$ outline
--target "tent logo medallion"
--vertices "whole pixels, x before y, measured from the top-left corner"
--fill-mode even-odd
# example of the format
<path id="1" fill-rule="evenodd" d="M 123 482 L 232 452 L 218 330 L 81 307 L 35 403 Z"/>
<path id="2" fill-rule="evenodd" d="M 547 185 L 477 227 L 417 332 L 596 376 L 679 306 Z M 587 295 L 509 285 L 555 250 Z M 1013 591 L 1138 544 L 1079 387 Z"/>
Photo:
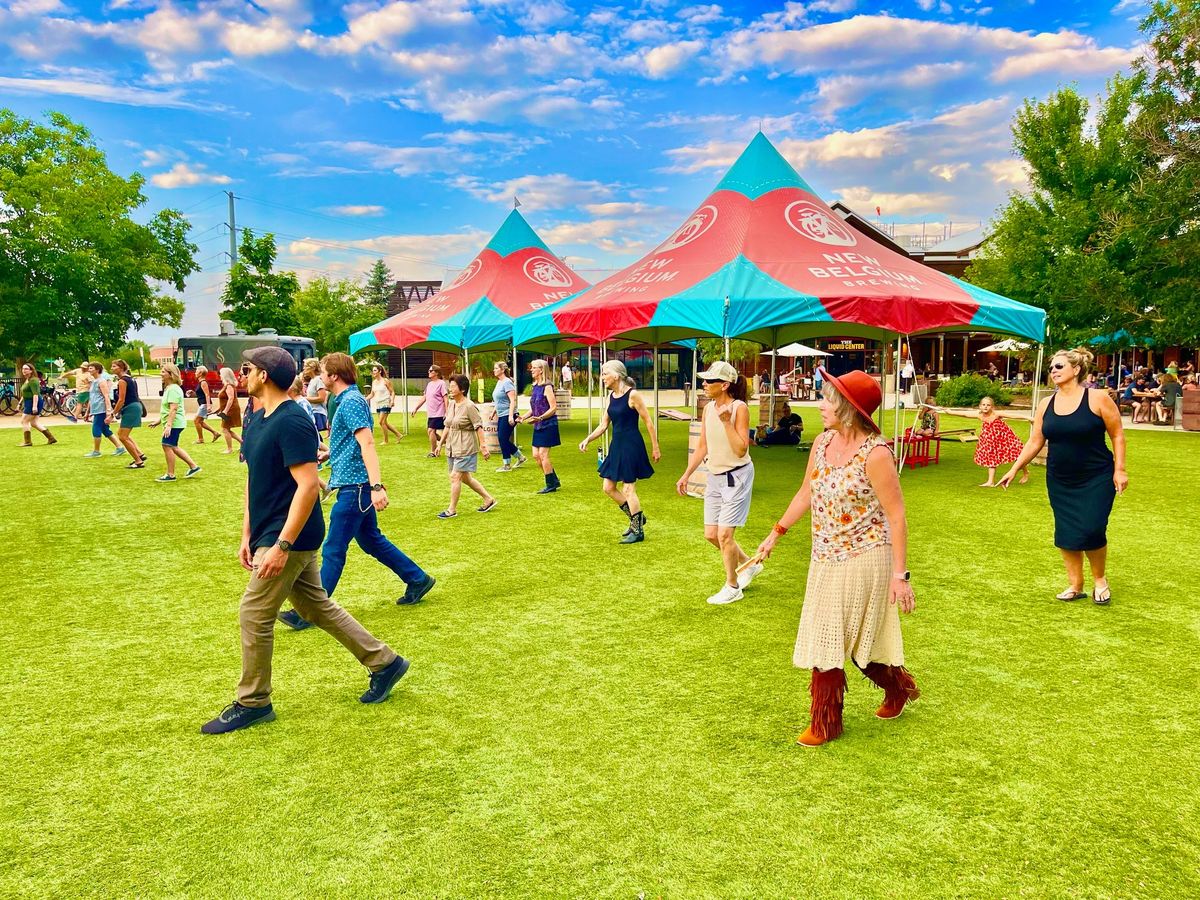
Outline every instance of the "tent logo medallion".
<path id="1" fill-rule="evenodd" d="M 544 256 L 534 256 L 525 262 L 524 271 L 527 277 L 533 282 L 539 285 L 556 288 L 561 287 L 570 287 L 573 282 L 572 278 L 554 261 Z"/>
<path id="2" fill-rule="evenodd" d="M 785 208 L 784 217 L 788 225 L 799 234 L 821 243 L 837 246 L 854 246 L 857 242 L 855 235 L 844 223 L 836 219 L 815 203 L 805 200 L 800 200 L 792 203 Z"/>
<path id="3" fill-rule="evenodd" d="M 710 229 L 718 217 L 718 209 L 709 203 L 698 210 L 674 233 L 656 250 L 657 254 L 677 249 L 696 240 Z"/>
<path id="4" fill-rule="evenodd" d="M 479 259 L 475 259 L 459 274 L 450 286 L 450 288 L 456 288 L 466 283 L 476 275 L 482 267 L 482 263 Z"/>

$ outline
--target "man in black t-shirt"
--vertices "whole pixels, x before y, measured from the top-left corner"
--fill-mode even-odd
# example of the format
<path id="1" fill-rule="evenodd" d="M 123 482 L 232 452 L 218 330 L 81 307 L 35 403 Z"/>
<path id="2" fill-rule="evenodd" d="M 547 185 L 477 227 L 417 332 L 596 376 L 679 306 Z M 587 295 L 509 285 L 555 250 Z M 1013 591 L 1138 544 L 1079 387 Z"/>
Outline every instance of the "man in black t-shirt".
<path id="1" fill-rule="evenodd" d="M 249 394 L 257 399 L 259 407 L 247 421 L 243 450 L 249 470 L 239 560 L 252 575 L 239 607 L 243 670 L 236 701 L 200 729 L 205 734 L 225 733 L 276 718 L 270 700 L 274 620 L 284 600 L 290 597 L 301 616 L 336 637 L 370 672 L 370 686 L 360 699 L 364 703 L 383 702 L 410 664 L 367 631 L 348 613 L 329 598 L 321 584 L 318 554 L 324 533 L 317 474 L 317 435 L 307 414 L 286 394 L 296 375 L 296 366 L 289 352 L 275 346 L 249 349 L 242 357 L 249 367 L 245 382 Z"/>

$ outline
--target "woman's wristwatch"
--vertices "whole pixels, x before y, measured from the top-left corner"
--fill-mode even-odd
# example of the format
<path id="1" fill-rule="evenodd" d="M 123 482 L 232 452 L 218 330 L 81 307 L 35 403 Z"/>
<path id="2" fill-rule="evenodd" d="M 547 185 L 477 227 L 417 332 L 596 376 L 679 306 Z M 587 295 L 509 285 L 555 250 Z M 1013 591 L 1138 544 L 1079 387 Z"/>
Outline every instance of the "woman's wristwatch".
<path id="1" fill-rule="evenodd" d="M 893 578 L 909 582 L 911 581 L 911 574 L 910 570 L 905 570 L 902 572 L 897 572 L 893 573 Z"/>
<path id="2" fill-rule="evenodd" d="M 371 492 L 378 491 L 386 491 L 385 485 L 381 483 L 378 483 L 370 485 Z"/>

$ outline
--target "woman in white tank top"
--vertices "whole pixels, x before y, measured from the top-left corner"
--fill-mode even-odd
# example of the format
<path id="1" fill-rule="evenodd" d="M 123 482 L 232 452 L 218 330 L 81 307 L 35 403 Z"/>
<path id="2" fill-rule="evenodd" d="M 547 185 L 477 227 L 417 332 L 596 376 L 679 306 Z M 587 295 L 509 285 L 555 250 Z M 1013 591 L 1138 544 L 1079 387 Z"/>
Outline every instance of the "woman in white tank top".
<path id="1" fill-rule="evenodd" d="M 704 498 L 705 538 L 721 551 L 725 574 L 725 583 L 719 591 L 707 599 L 709 604 L 727 604 L 743 598 L 744 589 L 763 568 L 759 562 L 739 570 L 750 560 L 735 538 L 736 529 L 745 524 L 748 516 L 754 478 L 754 468 L 749 453 L 749 413 L 746 401 L 746 382 L 731 364 L 718 360 L 698 376 L 710 401 L 704 410 L 698 446 L 676 487 L 680 496 L 686 496 L 688 479 L 703 461 L 709 472 Z"/>

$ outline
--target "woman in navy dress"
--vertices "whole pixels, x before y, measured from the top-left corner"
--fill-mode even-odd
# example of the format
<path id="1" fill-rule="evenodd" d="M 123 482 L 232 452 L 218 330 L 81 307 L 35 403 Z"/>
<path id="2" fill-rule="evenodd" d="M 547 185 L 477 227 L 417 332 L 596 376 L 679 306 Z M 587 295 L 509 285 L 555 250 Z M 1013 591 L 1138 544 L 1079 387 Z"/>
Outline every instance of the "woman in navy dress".
<path id="1" fill-rule="evenodd" d="M 557 491 L 562 486 L 550 459 L 550 449 L 561 444 L 557 416 L 557 403 L 550 377 L 549 364 L 544 360 L 538 359 L 531 362 L 530 371 L 534 381 L 531 394 L 531 408 L 528 414 L 521 417 L 520 422 L 533 422 L 532 453 L 544 473 L 545 486 L 536 492 L 541 495 Z"/>
<path id="2" fill-rule="evenodd" d="M 1123 492 L 1129 483 L 1125 468 L 1126 445 L 1119 408 L 1103 389 L 1088 390 L 1083 384 L 1094 358 L 1090 351 L 1081 348 L 1056 352 L 1050 364 L 1050 379 L 1057 391 L 1039 405 L 1029 439 L 1013 466 L 997 483 L 1005 488 L 1047 443 L 1047 488 L 1055 523 L 1055 542 L 1063 558 L 1070 585 L 1056 597 L 1064 601 L 1083 599 L 1083 561 L 1085 554 L 1093 574 L 1093 602 L 1104 606 L 1112 601 L 1106 574 L 1107 526 L 1115 496 Z M 1106 433 L 1111 441 L 1111 451 L 1105 441 Z"/>
<path id="3" fill-rule="evenodd" d="M 579 445 L 580 452 L 585 452 L 590 443 L 604 434 L 612 422 L 613 434 L 608 455 L 598 467 L 604 491 L 629 518 L 629 526 L 619 541 L 624 545 L 643 541 L 646 520 L 636 489 L 638 480 L 649 478 L 654 472 L 638 426 L 639 419 L 645 422 L 651 441 L 653 460 L 658 461 L 661 457 L 656 428 L 642 397 L 633 387 L 634 383 L 622 362 L 610 359 L 601 368 L 600 377 L 609 394 L 609 399 L 598 425 Z"/>

